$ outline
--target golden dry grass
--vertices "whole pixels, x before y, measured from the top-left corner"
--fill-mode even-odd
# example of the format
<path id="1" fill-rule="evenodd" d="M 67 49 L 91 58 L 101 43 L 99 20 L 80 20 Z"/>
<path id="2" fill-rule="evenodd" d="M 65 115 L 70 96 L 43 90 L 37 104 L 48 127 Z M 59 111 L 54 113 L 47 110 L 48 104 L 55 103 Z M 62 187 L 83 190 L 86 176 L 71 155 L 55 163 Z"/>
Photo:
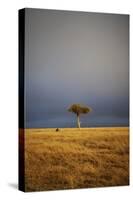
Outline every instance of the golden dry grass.
<path id="1" fill-rule="evenodd" d="M 53 129 L 26 129 L 25 132 L 25 191 L 33 191 L 52 190 L 61 189 L 84 188 L 96 187 L 128 185 L 129 183 L 129 130 L 126 126 L 125 128 L 81 128 L 80 130 L 72 128 L 64 128 L 57 132 Z"/>

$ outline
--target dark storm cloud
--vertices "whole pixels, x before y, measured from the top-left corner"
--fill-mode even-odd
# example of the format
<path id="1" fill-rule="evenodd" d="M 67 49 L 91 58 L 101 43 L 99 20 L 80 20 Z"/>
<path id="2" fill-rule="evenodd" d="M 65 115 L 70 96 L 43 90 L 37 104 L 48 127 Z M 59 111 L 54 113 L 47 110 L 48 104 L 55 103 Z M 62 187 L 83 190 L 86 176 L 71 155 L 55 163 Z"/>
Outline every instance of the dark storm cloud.
<path id="1" fill-rule="evenodd" d="M 128 125 L 128 117 L 129 79 L 128 62 L 129 50 L 128 15 L 101 14 L 93 13 L 76 12 L 56 11 L 33 9 L 26 9 L 26 32 L 25 43 L 26 47 L 25 72 L 25 90 L 26 112 L 26 127 L 45 127 L 68 126 L 74 126 L 74 115 L 67 112 L 67 109 L 69 105 L 76 102 L 86 104 L 92 107 L 93 111 L 90 116 L 82 117 L 85 124 L 83 125 L 94 125 L 101 124 L 106 125 L 110 124 L 119 125 Z"/>

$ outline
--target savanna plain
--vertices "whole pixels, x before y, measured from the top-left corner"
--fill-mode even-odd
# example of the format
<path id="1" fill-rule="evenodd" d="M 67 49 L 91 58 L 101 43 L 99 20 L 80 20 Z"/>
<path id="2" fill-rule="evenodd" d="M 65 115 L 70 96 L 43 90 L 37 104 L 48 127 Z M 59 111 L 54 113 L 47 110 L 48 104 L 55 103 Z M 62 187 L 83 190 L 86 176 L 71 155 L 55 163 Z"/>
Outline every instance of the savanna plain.
<path id="1" fill-rule="evenodd" d="M 102 128 L 61 128 L 57 132 L 55 128 L 35 129 L 25 129 L 25 191 L 32 191 L 55 190 L 64 189 L 85 188 L 128 185 L 129 183 L 129 127 L 104 127 Z"/>

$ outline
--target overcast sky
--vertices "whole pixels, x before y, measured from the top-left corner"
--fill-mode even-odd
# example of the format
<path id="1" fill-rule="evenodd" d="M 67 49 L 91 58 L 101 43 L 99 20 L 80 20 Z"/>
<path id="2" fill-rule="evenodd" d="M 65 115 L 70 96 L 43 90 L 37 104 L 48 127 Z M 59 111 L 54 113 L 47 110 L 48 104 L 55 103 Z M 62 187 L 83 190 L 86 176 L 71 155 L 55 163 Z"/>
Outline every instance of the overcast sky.
<path id="1" fill-rule="evenodd" d="M 89 106 L 94 110 L 89 114 L 81 116 L 81 126 L 95 126 L 122 125 L 120 126 L 128 125 L 129 89 L 129 15 L 103 14 L 80 12 L 73 12 L 33 9 L 26 9 L 25 54 L 25 99 L 26 119 L 25 123 L 26 127 L 71 127 L 75 126 L 75 115 L 67 111 L 67 108 L 74 103 L 81 103 Z"/>

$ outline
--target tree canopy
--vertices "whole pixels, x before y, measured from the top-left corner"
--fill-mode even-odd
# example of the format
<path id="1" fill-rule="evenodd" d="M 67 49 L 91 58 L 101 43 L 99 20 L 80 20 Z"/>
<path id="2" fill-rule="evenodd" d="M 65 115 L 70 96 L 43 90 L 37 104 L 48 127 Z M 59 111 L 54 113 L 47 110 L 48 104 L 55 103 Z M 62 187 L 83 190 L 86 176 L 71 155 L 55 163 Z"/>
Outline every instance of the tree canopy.
<path id="1" fill-rule="evenodd" d="M 92 109 L 89 107 L 84 105 L 78 104 L 74 104 L 70 106 L 68 110 L 69 112 L 73 112 L 74 113 L 78 116 L 81 114 L 84 114 L 89 113 Z"/>

